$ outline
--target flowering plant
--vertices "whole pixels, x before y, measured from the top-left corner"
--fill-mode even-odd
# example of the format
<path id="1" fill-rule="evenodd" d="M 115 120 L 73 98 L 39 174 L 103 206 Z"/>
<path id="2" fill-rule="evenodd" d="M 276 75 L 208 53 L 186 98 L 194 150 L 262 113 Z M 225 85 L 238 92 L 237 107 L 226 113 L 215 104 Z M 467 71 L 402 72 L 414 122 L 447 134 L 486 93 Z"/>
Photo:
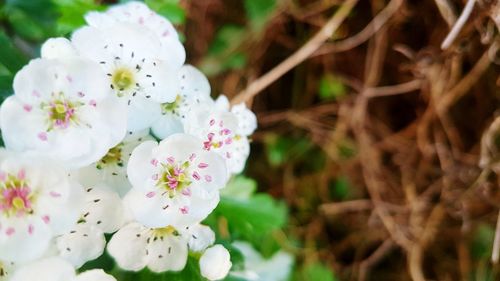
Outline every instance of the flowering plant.
<path id="1" fill-rule="evenodd" d="M 185 50 L 173 25 L 141 2 L 129 2 L 101 12 L 90 12 L 85 17 L 87 25 L 75 31 L 70 38 L 51 38 L 42 45 L 41 58 L 33 59 L 16 74 L 13 85 L 14 94 L 7 98 L 0 108 L 0 125 L 5 146 L 0 152 L 0 280 L 24 281 L 85 280 L 137 280 L 138 276 L 163 273 L 182 280 L 240 278 L 259 281 L 259 275 L 243 265 L 243 253 L 215 228 L 221 213 L 226 214 L 236 235 L 245 240 L 251 232 L 263 233 L 282 226 L 286 218 L 285 210 L 266 196 L 254 196 L 252 188 L 244 190 L 249 180 L 237 175 L 242 172 L 250 152 L 250 138 L 257 125 L 256 117 L 243 103 L 231 107 L 225 95 L 213 101 L 207 78 L 193 66 L 185 64 Z M 89 266 L 88 262 L 96 259 L 114 262 L 117 266 Z M 264 210 L 264 216 L 249 212 L 251 204 Z M 277 220 L 266 221 L 270 212 Z M 245 251 L 252 254 L 252 249 L 245 245 Z M 289 257 L 285 257 L 286 263 L 290 268 Z"/>

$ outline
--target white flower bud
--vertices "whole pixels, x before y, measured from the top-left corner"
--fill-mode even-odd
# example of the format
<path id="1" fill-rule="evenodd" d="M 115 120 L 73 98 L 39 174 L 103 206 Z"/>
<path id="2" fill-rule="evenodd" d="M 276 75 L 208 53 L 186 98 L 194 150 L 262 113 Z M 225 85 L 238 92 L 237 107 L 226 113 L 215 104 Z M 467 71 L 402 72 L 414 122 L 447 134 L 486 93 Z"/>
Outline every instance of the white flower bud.
<path id="1" fill-rule="evenodd" d="M 226 277 L 232 265 L 230 259 L 230 255 L 227 249 L 220 245 L 216 245 L 207 249 L 201 257 L 199 262 L 202 276 L 210 280 L 220 280 Z"/>

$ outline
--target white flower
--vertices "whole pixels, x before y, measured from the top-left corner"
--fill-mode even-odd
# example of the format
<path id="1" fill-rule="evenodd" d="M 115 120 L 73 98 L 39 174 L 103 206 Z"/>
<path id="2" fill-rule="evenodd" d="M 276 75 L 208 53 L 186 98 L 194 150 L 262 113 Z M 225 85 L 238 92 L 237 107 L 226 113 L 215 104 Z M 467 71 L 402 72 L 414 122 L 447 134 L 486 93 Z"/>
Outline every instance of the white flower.
<path id="1" fill-rule="evenodd" d="M 87 190 L 84 198 L 85 204 L 80 221 L 89 224 L 94 225 L 101 229 L 105 233 L 112 233 L 118 230 L 125 222 L 125 210 L 121 199 L 115 191 L 103 184 L 99 184 L 85 189 Z"/>
<path id="2" fill-rule="evenodd" d="M 105 273 L 101 270 L 93 270 L 85 272 L 77 276 L 72 265 L 63 259 L 54 257 L 39 260 L 21 267 L 15 271 L 10 281 L 84 281 L 117 281 L 114 277 Z"/>
<path id="3" fill-rule="evenodd" d="M 18 72 L 14 80 L 14 95 L 6 99 L 2 105 L 0 111 L 2 134 L 7 148 L 18 151 L 33 150 L 53 158 L 67 167 L 76 168 L 88 165 L 104 156 L 108 150 L 122 140 L 126 132 L 126 105 L 120 102 L 109 93 L 109 89 L 100 67 L 91 61 L 67 58 L 59 60 L 49 59 L 35 59 Z"/>
<path id="4" fill-rule="evenodd" d="M 48 247 L 52 237 L 67 232 L 76 222 L 82 206 L 81 200 L 83 193 L 80 185 L 70 180 L 66 172 L 47 159 L 21 154 L 15 154 L 0 150 L 0 259 L 17 262 L 32 260 L 41 256 Z"/>
<path id="5" fill-rule="evenodd" d="M 90 270 L 83 272 L 76 276 L 76 278 L 72 281 L 117 281 L 114 277 L 110 275 L 105 273 L 102 269 L 92 269 L 94 270 Z"/>
<path id="6" fill-rule="evenodd" d="M 238 121 L 238 127 L 237 134 L 244 136 L 250 136 L 256 130 L 257 126 L 257 119 L 254 113 L 246 107 L 245 103 L 241 103 L 236 105 L 234 105 L 231 109 L 229 101 L 225 95 L 220 95 L 215 102 L 216 107 L 220 110 L 226 111 L 230 111 L 235 114 Z"/>
<path id="7" fill-rule="evenodd" d="M 102 183 L 110 187 L 121 196 L 123 196 L 130 190 L 131 186 L 127 178 L 126 168 L 131 154 L 134 148 L 144 141 L 153 139 L 147 130 L 132 134 L 131 132 L 123 141 L 108 151 L 107 154 L 98 161 L 71 174 L 76 177 L 77 181 L 86 186 L 93 186 Z"/>
<path id="8" fill-rule="evenodd" d="M 68 39 L 61 37 L 56 38 L 51 38 L 46 41 L 41 47 L 41 57 L 48 59 L 69 58 L 73 58 L 78 55 L 76 51 L 71 43 Z"/>
<path id="9" fill-rule="evenodd" d="M 229 111 L 221 110 L 216 107 L 212 107 L 203 105 L 199 105 L 191 110 L 184 124 L 184 129 L 186 133 L 190 134 L 202 139 L 199 145 L 208 151 L 213 151 L 223 157 L 227 162 L 228 172 L 232 174 L 240 173 L 244 169 L 246 161 L 250 152 L 248 137 L 238 134 L 238 120 L 236 115 Z"/>
<path id="10" fill-rule="evenodd" d="M 200 268 L 202 276 L 210 280 L 221 280 L 227 276 L 232 265 L 230 259 L 230 255 L 227 249 L 220 245 L 215 245 L 205 251 L 199 260 Z"/>
<path id="11" fill-rule="evenodd" d="M 103 184 L 99 184 L 92 187 L 87 188 L 84 198 L 85 204 L 77 225 L 70 231 L 56 238 L 56 247 L 58 251 L 58 255 L 71 262 L 74 266 L 78 268 L 88 261 L 95 259 L 103 253 L 106 244 L 104 233 L 112 233 L 116 231 L 125 224 L 125 211 L 121 199 L 117 193 Z"/>
<path id="12" fill-rule="evenodd" d="M 180 228 L 198 223 L 207 217 L 219 202 L 219 189 L 224 187 L 227 177 L 225 162 L 220 156 L 213 152 L 203 150 L 199 144 L 201 140 L 187 134 L 176 134 L 170 136 L 158 144 L 153 141 L 144 142 L 135 149 L 130 157 L 127 169 L 129 179 L 133 187 L 127 195 L 125 200 L 136 220 L 148 227 L 164 227 L 170 225 Z"/>
<path id="13" fill-rule="evenodd" d="M 184 62 L 185 58 L 184 48 L 177 39 L 171 40 L 176 44 L 168 44 L 157 36 L 152 29 L 138 23 L 127 21 L 113 21 L 108 24 L 95 24 L 81 28 L 73 34 L 72 41 L 75 47 L 80 54 L 99 63 L 107 74 L 108 85 L 115 93 L 119 97 L 127 101 L 129 106 L 128 129 L 133 132 L 148 128 L 160 116 L 161 112 L 158 103 L 173 102 L 176 98 L 178 86 L 177 73 Z"/>
<path id="14" fill-rule="evenodd" d="M 4 261 L 0 260 L 0 281 L 8 281 L 10 277 L 15 270 L 16 266 L 16 264 L 12 262 Z"/>
<path id="15" fill-rule="evenodd" d="M 185 52 L 183 47 L 178 38 L 178 34 L 172 24 L 165 18 L 157 14 L 146 6 L 144 3 L 132 1 L 125 4 L 113 6 L 105 12 L 89 12 L 85 17 L 86 22 L 91 26 L 99 28 L 104 28 L 112 26 L 118 23 L 130 23 L 140 25 L 148 29 L 161 41 L 162 45 L 167 46 L 170 51 L 176 55 L 171 58 L 178 61 L 175 62 L 182 64 L 185 59 Z"/>
<path id="16" fill-rule="evenodd" d="M 174 102 L 160 104 L 162 115 L 152 124 L 152 133 L 158 138 L 163 139 L 170 135 L 183 132 L 183 123 L 189 113 L 193 107 L 200 104 L 204 104 L 204 106 L 212 106 L 213 102 L 210 96 L 210 85 L 206 77 L 201 72 L 191 65 L 184 65 L 180 70 L 178 74 L 179 84 L 178 94 Z"/>
<path id="17" fill-rule="evenodd" d="M 201 224 L 197 224 L 186 228 L 186 232 L 189 240 L 188 244 L 190 249 L 195 252 L 199 252 L 203 251 L 208 247 L 212 245 L 215 241 L 215 234 L 211 228 L 207 226 Z"/>
<path id="18" fill-rule="evenodd" d="M 174 271 L 180 271 L 185 267 L 188 255 L 188 243 L 187 238 L 174 228 L 170 226 L 162 228 L 147 228 L 137 223 L 132 223 L 117 231 L 108 244 L 108 252 L 122 269 L 134 271 L 138 271 L 147 266 L 150 270 L 155 272 Z"/>
<path id="19" fill-rule="evenodd" d="M 288 280 L 293 264 L 293 256 L 288 253 L 281 251 L 277 252 L 269 259 L 264 259 L 249 243 L 237 241 L 233 243 L 233 246 L 239 250 L 244 255 L 244 271 L 231 272 L 231 275 L 242 278 L 246 280 L 265 281 L 283 281 Z"/>
<path id="20" fill-rule="evenodd" d="M 58 237 L 56 240 L 56 246 L 59 252 L 59 256 L 70 262 L 74 266 L 78 268 L 88 261 L 93 260 L 102 255 L 106 243 L 103 231 L 94 225 L 89 224 L 79 223 L 68 233 Z"/>

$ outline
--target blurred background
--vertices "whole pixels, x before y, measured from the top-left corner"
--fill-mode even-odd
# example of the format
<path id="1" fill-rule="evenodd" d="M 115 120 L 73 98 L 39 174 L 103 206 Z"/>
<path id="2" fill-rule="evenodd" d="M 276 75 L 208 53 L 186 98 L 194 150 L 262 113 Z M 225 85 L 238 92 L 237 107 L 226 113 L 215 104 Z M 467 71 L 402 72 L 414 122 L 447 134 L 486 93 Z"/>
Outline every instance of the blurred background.
<path id="1" fill-rule="evenodd" d="M 213 97 L 223 93 L 232 99 L 303 46 L 342 9 L 349 13 L 332 35 L 328 34 L 303 62 L 299 61 L 284 74 L 274 76 L 270 84 L 246 101 L 258 116 L 259 128 L 252 139 L 252 152 L 243 177 L 234 180 L 228 192 L 237 194 L 256 190 L 261 194 L 242 204 L 224 200 L 208 221 L 223 239 L 243 239 L 251 242 L 265 258 L 281 249 L 296 256 L 291 279 L 311 281 L 354 280 L 499 280 L 500 225 L 496 226 L 500 206 L 499 173 L 500 145 L 500 79 L 499 54 L 500 4 L 494 0 L 364 0 L 357 1 L 322 0 L 145 0 L 149 6 L 172 21 L 180 32 L 188 54 L 187 62 L 198 67 L 210 78 Z M 84 23 L 83 15 L 90 10 L 101 10 L 118 1 L 70 0 L 2 0 L 0 6 L 0 95 L 10 95 L 13 76 L 30 58 L 38 57 L 40 44 L 48 37 L 66 36 Z M 460 16 L 465 7 L 468 14 Z"/>

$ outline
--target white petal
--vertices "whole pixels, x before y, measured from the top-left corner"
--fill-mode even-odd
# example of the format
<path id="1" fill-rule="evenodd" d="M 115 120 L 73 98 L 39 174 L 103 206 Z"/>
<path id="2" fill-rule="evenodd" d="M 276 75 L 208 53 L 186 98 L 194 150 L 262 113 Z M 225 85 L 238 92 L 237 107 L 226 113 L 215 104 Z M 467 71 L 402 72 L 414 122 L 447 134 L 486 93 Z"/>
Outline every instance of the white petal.
<path id="1" fill-rule="evenodd" d="M 221 95 L 216 99 L 215 104 L 217 109 L 223 111 L 229 111 L 230 107 L 230 104 L 228 99 L 225 95 Z"/>
<path id="2" fill-rule="evenodd" d="M 51 258 L 43 259 L 21 267 L 14 273 L 10 281 L 29 281 L 33 280 L 40 281 L 71 281 L 75 276 L 74 269 L 70 263 L 60 258 L 53 257 Z"/>
<path id="3" fill-rule="evenodd" d="M 151 61 L 148 61 L 143 64 L 141 71 L 137 74 L 137 78 L 140 83 L 143 92 L 146 97 L 158 103 L 171 102 L 175 100 L 179 86 L 179 82 L 176 76 L 177 72 L 177 68 L 171 66 L 164 61 L 158 60 Z"/>
<path id="4" fill-rule="evenodd" d="M 229 252 L 221 245 L 215 245 L 204 252 L 199 261 L 201 273 L 204 277 L 210 280 L 219 280 L 225 278 L 229 272 L 232 265 Z"/>
<path id="5" fill-rule="evenodd" d="M 41 47 L 41 58 L 69 58 L 77 56 L 77 53 L 68 39 L 61 37 L 56 38 L 51 38 L 46 41 Z"/>
<path id="6" fill-rule="evenodd" d="M 131 183 L 134 187 L 147 189 L 148 188 L 143 186 L 146 182 L 150 180 L 153 173 L 151 166 L 151 160 L 153 157 L 152 151 L 159 145 L 154 141 L 145 141 L 134 149 L 128 163 L 127 170 L 128 177 Z"/>
<path id="7" fill-rule="evenodd" d="M 248 109 L 244 103 L 239 104 L 232 107 L 231 112 L 235 114 L 238 120 L 238 134 L 240 134 L 244 136 L 248 136 L 250 135 L 256 130 L 257 126 L 257 119 L 255 115 L 252 111 Z"/>
<path id="8" fill-rule="evenodd" d="M 92 225 L 86 224 L 78 224 L 74 229 L 56 239 L 56 244 L 59 251 L 59 255 L 70 262 L 77 268 L 78 268 L 88 261 L 93 260 L 101 256 L 104 250 L 106 241 L 102 230 Z"/>
<path id="9" fill-rule="evenodd" d="M 160 139 L 164 139 L 169 136 L 175 134 L 179 133 L 183 133 L 183 125 L 181 121 L 174 114 L 166 113 L 158 118 L 153 124 L 151 128 L 152 132 L 156 137 Z"/>
<path id="10" fill-rule="evenodd" d="M 178 75 L 180 80 L 180 90 L 181 94 L 187 95 L 189 96 L 194 95 L 198 95 L 207 97 L 210 96 L 210 92 L 211 90 L 209 82 L 205 75 L 195 67 L 191 65 L 184 65 L 180 70 Z"/>
<path id="11" fill-rule="evenodd" d="M 181 236 L 167 235 L 159 239 L 152 239 L 148 245 L 148 268 L 153 272 L 176 271 L 184 270 L 188 256 L 188 252 L 187 241 Z"/>
<path id="12" fill-rule="evenodd" d="M 0 259 L 16 262 L 24 262 L 36 259 L 42 256 L 48 247 L 53 234 L 49 227 L 40 219 L 35 217 L 29 218 L 24 218 L 12 219 L 8 221 L 0 220 L 2 227 L 0 234 Z"/>
<path id="13" fill-rule="evenodd" d="M 187 234 L 189 239 L 189 247 L 191 251 L 199 252 L 204 250 L 215 242 L 215 234 L 210 227 L 203 225 L 199 224 L 190 227 Z"/>
<path id="14" fill-rule="evenodd" d="M 124 210 L 121 199 L 118 194 L 103 184 L 99 184 L 99 185 L 87 188 L 85 197 L 86 203 L 83 212 L 83 219 L 89 224 L 96 226 L 106 233 L 111 233 L 117 231 L 124 223 Z"/>
<path id="15" fill-rule="evenodd" d="M 151 198 L 148 191 L 143 192 L 132 189 L 126 197 L 125 200 L 135 219 L 141 223 L 148 227 L 159 228 L 171 225 L 179 229 L 188 226 L 201 222 L 204 219 L 214 210 L 220 200 L 218 192 L 214 192 L 207 195 L 195 187 L 192 192 L 191 196 L 182 198 L 183 200 L 176 199 L 170 200 L 166 195 L 156 194 Z"/>
<path id="16" fill-rule="evenodd" d="M 128 131 L 137 132 L 149 128 L 161 115 L 161 111 L 160 104 L 151 100 L 142 97 L 132 98 L 128 109 L 128 121 L 127 119 L 128 127 Z"/>
<path id="17" fill-rule="evenodd" d="M 105 273 L 102 269 L 92 269 L 94 270 L 89 270 L 84 272 L 80 274 L 74 279 L 71 281 L 117 281 L 114 277 L 110 275 Z"/>
<path id="18" fill-rule="evenodd" d="M 107 249 L 109 254 L 114 258 L 117 263 L 122 269 L 136 271 L 143 269 L 147 265 L 146 254 L 147 238 L 145 234 L 145 228 L 137 223 L 131 223 L 123 228 L 113 235 L 112 239 L 109 241 Z"/>

